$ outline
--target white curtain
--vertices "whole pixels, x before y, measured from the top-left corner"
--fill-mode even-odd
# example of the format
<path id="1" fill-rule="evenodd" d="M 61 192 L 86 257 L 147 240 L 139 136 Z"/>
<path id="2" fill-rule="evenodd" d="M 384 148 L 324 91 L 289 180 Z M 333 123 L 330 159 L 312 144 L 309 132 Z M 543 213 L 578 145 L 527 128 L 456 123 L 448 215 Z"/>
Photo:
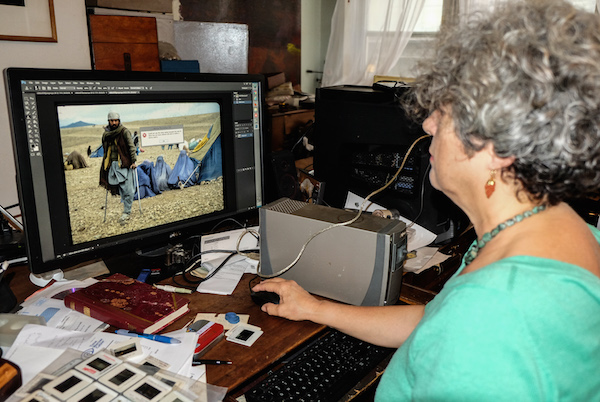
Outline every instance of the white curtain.
<path id="1" fill-rule="evenodd" d="M 503 1 L 504 0 L 459 0 L 459 8 L 460 16 L 459 20 L 463 21 L 465 17 L 474 12 L 479 11 L 485 13 L 492 11 L 495 5 Z"/>
<path id="2" fill-rule="evenodd" d="M 326 55 L 322 86 L 347 85 L 372 85 L 374 75 L 388 75 L 399 59 L 411 36 L 424 4 L 425 0 L 337 0 L 332 19 L 331 34 Z M 379 27 L 374 28 L 368 26 L 368 20 L 369 12 L 374 9 L 369 4 L 376 1 L 380 10 L 384 3 L 386 11 L 385 18 L 380 18 L 385 22 Z"/>

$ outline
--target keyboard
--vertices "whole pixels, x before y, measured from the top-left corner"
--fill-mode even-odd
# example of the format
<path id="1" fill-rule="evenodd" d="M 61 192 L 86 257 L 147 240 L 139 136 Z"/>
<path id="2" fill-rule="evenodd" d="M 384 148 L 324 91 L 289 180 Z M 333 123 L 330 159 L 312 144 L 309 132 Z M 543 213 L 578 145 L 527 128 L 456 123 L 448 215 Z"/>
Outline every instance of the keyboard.
<path id="1" fill-rule="evenodd" d="M 247 402 L 290 401 L 337 401 L 341 398 L 383 361 L 393 353 L 394 349 L 380 347 L 357 339 L 335 330 L 331 330 L 292 356 L 288 362 L 250 389 L 245 395 Z"/>

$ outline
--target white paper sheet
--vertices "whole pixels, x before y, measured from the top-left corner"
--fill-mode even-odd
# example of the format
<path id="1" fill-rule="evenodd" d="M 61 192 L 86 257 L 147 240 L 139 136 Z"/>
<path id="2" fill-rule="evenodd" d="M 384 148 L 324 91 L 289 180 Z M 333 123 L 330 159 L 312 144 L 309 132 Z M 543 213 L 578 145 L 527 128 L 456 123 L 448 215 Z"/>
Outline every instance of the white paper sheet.
<path id="1" fill-rule="evenodd" d="M 41 371 L 57 357 L 54 352 L 41 353 L 42 348 L 57 350 L 61 351 L 70 348 L 91 354 L 129 339 L 129 337 L 107 332 L 86 333 L 69 331 L 40 325 L 27 324 L 21 331 L 7 353 L 6 358 L 21 367 L 27 366 L 27 380 L 24 375 L 23 384 L 28 381 Z M 191 366 L 191 361 L 196 341 L 196 334 L 183 331 L 178 331 L 164 335 L 180 339 L 181 344 L 168 344 L 140 338 L 140 343 L 145 353 L 131 360 L 135 363 L 141 361 L 150 355 L 168 364 L 170 371 L 177 373 L 187 366 Z"/>
<path id="2" fill-rule="evenodd" d="M 256 273 L 256 266 L 253 265 L 254 260 L 250 260 L 241 255 L 236 255 L 229 260 L 227 264 L 220 269 L 213 277 L 206 281 L 200 283 L 197 289 L 198 292 L 225 295 L 231 295 L 245 272 L 253 269 L 253 272 Z M 224 259 L 218 260 L 213 260 L 211 263 L 211 267 L 214 263 L 213 271 Z"/>
<path id="3" fill-rule="evenodd" d="M 404 267 L 404 271 L 410 272 L 419 273 L 433 266 L 441 263 L 449 258 L 449 256 L 438 252 L 438 248 L 434 247 L 423 247 L 416 250 L 416 257 L 406 260 Z"/>
<path id="4" fill-rule="evenodd" d="M 211 250 L 230 250 L 235 251 L 238 246 L 238 240 L 240 243 L 238 249 L 242 251 L 246 250 L 255 249 L 259 247 L 258 239 L 253 234 L 249 233 L 244 234 L 247 229 L 239 229 L 208 235 L 201 236 L 201 251 L 204 252 Z M 228 255 L 224 253 L 207 253 L 202 256 L 203 263 L 206 262 L 221 259 Z M 248 229 L 257 232 L 260 229 L 256 226 L 254 227 L 249 227 Z"/>
<path id="5" fill-rule="evenodd" d="M 407 247 L 409 251 L 418 249 L 428 245 L 434 241 L 436 237 L 436 235 L 428 230 L 404 217 L 400 217 L 400 220 L 407 225 L 412 224 L 412 226 L 407 229 Z M 346 199 L 345 208 L 352 209 L 359 209 L 364 201 L 365 199 L 349 191 Z M 379 209 L 384 210 L 389 208 L 367 201 L 367 207 L 364 211 L 371 212 Z"/>
<path id="6" fill-rule="evenodd" d="M 36 302 L 40 298 L 47 298 L 49 299 L 58 294 L 64 292 L 74 289 L 83 288 L 99 281 L 93 278 L 89 278 L 82 281 L 76 280 L 62 281 L 58 281 L 44 288 L 37 291 L 27 298 L 21 305 L 23 307 Z"/>
<path id="7" fill-rule="evenodd" d="M 30 303 L 17 312 L 21 315 L 40 316 L 44 317 L 47 326 L 66 330 L 82 332 L 92 332 L 101 331 L 107 328 L 107 324 L 102 321 L 95 319 L 72 309 L 66 307 L 63 300 L 51 299 L 43 297 L 38 297 L 34 302 Z"/>
<path id="8" fill-rule="evenodd" d="M 195 317 L 194 321 L 205 320 L 214 322 L 223 325 L 224 330 L 228 330 L 234 327 L 237 323 L 229 323 L 226 318 L 226 313 L 197 313 L 196 317 Z M 244 323 L 247 324 L 249 319 L 249 314 L 236 314 L 239 318 L 239 323 Z"/>

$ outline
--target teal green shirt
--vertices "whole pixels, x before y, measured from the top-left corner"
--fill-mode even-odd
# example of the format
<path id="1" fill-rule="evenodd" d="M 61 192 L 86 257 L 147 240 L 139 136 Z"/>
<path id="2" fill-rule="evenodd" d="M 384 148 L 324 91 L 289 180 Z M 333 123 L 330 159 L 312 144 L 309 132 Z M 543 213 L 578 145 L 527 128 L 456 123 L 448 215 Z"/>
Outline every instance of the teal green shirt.
<path id="1" fill-rule="evenodd" d="M 515 256 L 498 261 L 482 269 L 460 276 L 463 266 L 446 284 L 441 292 L 426 306 L 424 316 L 411 335 L 394 355 L 382 378 L 376 394 L 377 401 L 596 401 L 600 401 L 600 278 L 577 266 L 554 260 L 527 256 Z M 600 230 L 590 227 L 599 242 Z"/>

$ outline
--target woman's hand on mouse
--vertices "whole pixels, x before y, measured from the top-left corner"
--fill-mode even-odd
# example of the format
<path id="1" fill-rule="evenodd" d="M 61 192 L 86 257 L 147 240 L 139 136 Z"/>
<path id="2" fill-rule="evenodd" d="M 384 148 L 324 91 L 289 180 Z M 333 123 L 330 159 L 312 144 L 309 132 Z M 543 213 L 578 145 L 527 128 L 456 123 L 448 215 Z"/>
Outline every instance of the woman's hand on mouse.
<path id="1" fill-rule="evenodd" d="M 291 280 L 285 280 L 281 278 L 275 278 L 266 280 L 253 287 L 253 291 L 264 291 L 275 292 L 280 296 L 280 300 L 279 304 L 267 303 L 260 308 L 270 315 L 282 317 L 292 320 L 298 321 L 303 320 L 312 320 L 322 302 L 314 297 L 295 282 Z"/>

